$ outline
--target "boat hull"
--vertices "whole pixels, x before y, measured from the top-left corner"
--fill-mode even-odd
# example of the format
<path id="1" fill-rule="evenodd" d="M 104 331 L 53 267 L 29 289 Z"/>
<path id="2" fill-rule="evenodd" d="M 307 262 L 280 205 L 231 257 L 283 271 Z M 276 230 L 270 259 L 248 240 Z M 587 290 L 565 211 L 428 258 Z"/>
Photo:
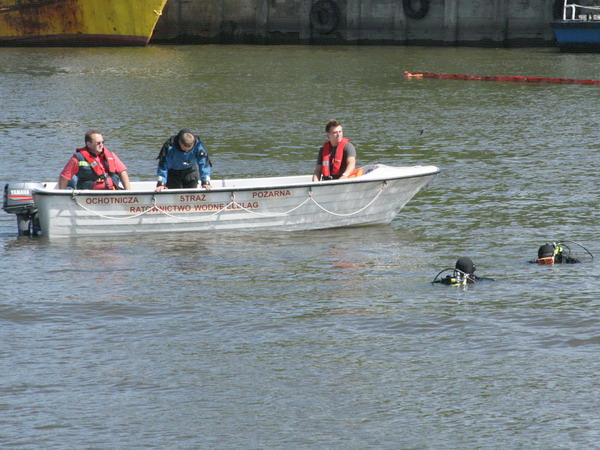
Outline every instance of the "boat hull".
<path id="1" fill-rule="evenodd" d="M 600 20 L 593 21 L 571 20 L 560 20 L 552 23 L 552 27 L 554 31 L 557 44 L 560 50 L 573 51 L 600 51 Z"/>
<path id="2" fill-rule="evenodd" d="M 406 203 L 433 179 L 440 169 L 433 166 L 397 167 L 377 166 L 360 178 L 313 183 L 310 176 L 228 180 L 213 180 L 213 190 L 187 189 L 168 190 L 158 193 L 153 192 L 153 183 L 132 183 L 132 191 L 74 191 L 49 189 L 34 189 L 33 195 L 43 236 L 51 238 L 149 233 L 186 232 L 212 230 L 276 230 L 283 231 L 306 230 L 390 223 Z"/>
<path id="3" fill-rule="evenodd" d="M 0 46 L 122 46 L 127 45 L 142 46 L 148 43 L 167 0 L 0 0 Z"/>

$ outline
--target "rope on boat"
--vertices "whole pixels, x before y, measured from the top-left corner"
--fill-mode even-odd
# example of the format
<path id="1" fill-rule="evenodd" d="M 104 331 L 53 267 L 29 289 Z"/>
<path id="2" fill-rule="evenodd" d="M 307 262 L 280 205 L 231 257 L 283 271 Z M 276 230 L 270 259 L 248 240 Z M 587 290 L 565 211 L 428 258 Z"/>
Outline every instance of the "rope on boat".
<path id="1" fill-rule="evenodd" d="M 157 210 L 162 213 L 170 217 L 181 221 L 194 222 L 200 222 L 211 218 L 219 214 L 228 209 L 232 205 L 236 202 L 232 201 L 222 209 L 217 210 L 213 213 L 207 216 L 199 218 L 193 218 L 189 219 L 178 215 L 174 215 L 155 206 Z M 153 197 L 154 205 L 155 205 L 155 200 Z"/>
<path id="2" fill-rule="evenodd" d="M 327 213 L 335 216 L 342 217 L 346 217 L 354 215 L 360 213 L 374 203 L 384 190 L 386 188 L 387 184 L 385 181 L 377 194 L 368 204 L 356 211 L 351 213 L 343 214 L 335 213 L 326 209 L 321 205 L 313 198 L 311 193 L 309 193 L 309 197 L 315 205 Z"/>
<path id="3" fill-rule="evenodd" d="M 222 209 L 218 210 L 214 213 L 199 219 L 188 219 L 178 216 L 169 213 L 163 210 L 156 204 L 156 199 L 154 195 L 152 198 L 152 206 L 144 211 L 140 213 L 134 215 L 122 217 L 108 216 L 97 212 L 90 209 L 78 202 L 75 195 L 73 195 L 72 199 L 76 205 L 80 206 L 83 209 L 97 216 L 98 217 L 113 220 L 131 220 L 149 213 L 155 211 L 162 213 L 170 217 L 185 221 L 202 221 L 210 218 L 220 213 L 226 209 L 230 206 L 236 202 L 231 202 Z"/>
<path id="4" fill-rule="evenodd" d="M 280 213 L 260 213 L 247 208 L 235 200 L 235 194 L 231 194 L 231 200 L 224 208 L 220 209 L 209 215 L 199 218 L 186 218 L 180 215 L 174 215 L 160 208 L 156 203 L 156 197 L 152 196 L 152 203 L 151 207 L 137 214 L 123 217 L 108 216 L 89 209 L 78 201 L 74 193 L 72 197 L 73 202 L 81 208 L 98 217 L 113 220 L 129 220 L 137 218 L 155 211 L 177 220 L 191 222 L 200 222 L 211 218 L 225 211 L 228 211 L 231 206 L 235 206 L 240 209 L 252 214 L 263 217 L 279 217 L 286 216 L 310 202 L 314 203 L 317 207 L 329 214 L 340 217 L 346 217 L 358 214 L 372 205 L 379 197 L 387 186 L 387 182 L 384 181 L 377 194 L 370 202 L 361 208 L 353 212 L 344 214 L 336 213 L 325 208 L 315 200 L 312 194 L 312 190 L 309 189 L 308 196 L 303 202 L 287 211 Z"/>
<path id="5" fill-rule="evenodd" d="M 311 200 L 310 193 L 308 198 L 298 205 L 287 211 L 282 213 L 262 213 L 256 212 L 246 208 L 240 204 L 235 201 L 235 197 L 236 196 L 232 195 L 232 203 L 237 206 L 241 209 L 247 212 L 257 215 L 265 217 L 274 217 L 285 216 L 301 207 Z"/>
<path id="6" fill-rule="evenodd" d="M 99 213 L 88 208 L 84 205 L 79 202 L 78 201 L 75 194 L 73 194 L 72 199 L 75 204 L 85 210 L 99 217 L 112 220 L 127 220 L 134 219 L 143 215 L 147 214 L 152 211 L 156 209 L 155 200 L 153 196 L 153 203 L 152 207 L 140 213 L 130 216 L 123 217 L 119 217 L 107 216 Z"/>
<path id="7" fill-rule="evenodd" d="M 281 213 L 259 213 L 246 208 L 241 204 L 234 200 L 236 195 L 232 194 L 230 202 L 223 208 L 207 216 L 200 218 L 196 218 L 188 219 L 179 215 L 174 215 L 157 207 L 156 209 L 166 215 L 175 219 L 183 221 L 194 222 L 198 222 L 203 221 L 223 212 L 228 210 L 232 205 L 236 206 L 240 209 L 253 214 L 265 217 L 272 217 L 285 216 L 306 204 L 310 199 L 309 197 L 303 202 L 297 206 L 285 212 Z"/>

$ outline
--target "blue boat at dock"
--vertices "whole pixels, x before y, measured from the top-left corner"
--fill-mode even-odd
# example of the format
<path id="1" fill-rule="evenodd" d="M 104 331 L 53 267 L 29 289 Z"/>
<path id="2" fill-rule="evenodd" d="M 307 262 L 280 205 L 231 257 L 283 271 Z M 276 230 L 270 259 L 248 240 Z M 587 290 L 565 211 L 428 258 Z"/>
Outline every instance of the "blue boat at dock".
<path id="1" fill-rule="evenodd" d="M 556 20 L 551 24 L 555 34 L 556 42 L 561 51 L 600 51 L 600 5 L 584 5 L 578 4 L 564 0 L 562 19 Z"/>

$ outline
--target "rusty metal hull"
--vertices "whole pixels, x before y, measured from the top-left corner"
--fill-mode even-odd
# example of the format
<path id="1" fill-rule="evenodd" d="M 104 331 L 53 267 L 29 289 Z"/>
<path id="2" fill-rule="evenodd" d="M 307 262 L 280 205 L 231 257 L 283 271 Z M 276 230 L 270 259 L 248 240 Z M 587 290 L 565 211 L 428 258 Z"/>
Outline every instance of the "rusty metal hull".
<path id="1" fill-rule="evenodd" d="M 0 0 L 0 46 L 109 46 L 146 45 L 149 41 L 167 0 Z"/>

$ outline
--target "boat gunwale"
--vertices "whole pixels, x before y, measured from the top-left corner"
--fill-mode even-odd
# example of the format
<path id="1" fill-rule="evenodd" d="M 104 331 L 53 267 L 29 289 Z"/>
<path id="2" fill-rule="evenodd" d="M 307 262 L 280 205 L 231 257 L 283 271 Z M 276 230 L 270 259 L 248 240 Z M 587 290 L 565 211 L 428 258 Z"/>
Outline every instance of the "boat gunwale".
<path id="1" fill-rule="evenodd" d="M 568 20 L 557 20 L 550 23 L 553 28 L 569 28 L 569 26 L 575 26 L 585 28 L 598 28 L 598 25 L 600 25 L 600 20 L 587 20 L 572 19 Z"/>
<path id="2" fill-rule="evenodd" d="M 67 196 L 72 197 L 80 195 L 93 196 L 104 196 L 109 195 L 113 196 L 138 194 L 149 195 L 162 195 L 192 193 L 230 192 L 232 191 L 239 192 L 265 190 L 284 189 L 308 187 L 313 187 L 317 186 L 321 187 L 381 182 L 411 178 L 418 178 L 440 174 L 441 170 L 435 166 L 420 166 L 423 167 L 436 167 L 436 170 L 425 173 L 406 175 L 380 177 L 368 179 L 361 179 L 357 178 L 344 180 L 330 180 L 325 182 L 321 181 L 314 182 L 314 181 L 295 184 L 285 184 L 269 186 L 241 187 L 212 186 L 212 189 L 198 188 L 170 189 L 157 192 L 153 190 L 88 190 L 66 189 L 61 190 L 57 189 L 45 189 L 33 188 L 32 194 L 47 196 Z M 239 179 L 242 180 L 251 180 L 249 179 Z"/>

